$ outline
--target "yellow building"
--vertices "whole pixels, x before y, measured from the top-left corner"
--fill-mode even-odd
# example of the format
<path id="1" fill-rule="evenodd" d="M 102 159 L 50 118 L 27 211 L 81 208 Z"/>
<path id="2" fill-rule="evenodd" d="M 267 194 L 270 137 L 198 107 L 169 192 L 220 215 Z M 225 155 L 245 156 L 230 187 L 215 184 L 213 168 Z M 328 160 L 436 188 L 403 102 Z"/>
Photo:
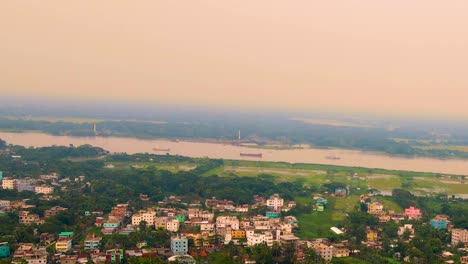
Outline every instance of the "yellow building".
<path id="1" fill-rule="evenodd" d="M 378 239 L 378 235 L 377 232 L 371 230 L 367 230 L 367 241 L 368 241 L 372 242 L 377 240 Z"/>
<path id="2" fill-rule="evenodd" d="M 245 230 L 232 230 L 231 233 L 232 238 L 244 238 L 246 237 L 246 233 Z"/>

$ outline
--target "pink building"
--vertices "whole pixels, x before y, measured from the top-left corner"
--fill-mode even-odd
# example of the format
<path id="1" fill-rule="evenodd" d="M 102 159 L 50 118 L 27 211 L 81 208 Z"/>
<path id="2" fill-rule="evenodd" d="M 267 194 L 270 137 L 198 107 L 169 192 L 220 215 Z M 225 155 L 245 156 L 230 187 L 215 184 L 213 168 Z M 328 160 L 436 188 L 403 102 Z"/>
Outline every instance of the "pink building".
<path id="1" fill-rule="evenodd" d="M 410 219 L 420 219 L 422 215 L 421 212 L 422 211 L 418 208 L 416 208 L 412 206 L 410 207 L 405 209 L 405 211 L 404 215 Z"/>

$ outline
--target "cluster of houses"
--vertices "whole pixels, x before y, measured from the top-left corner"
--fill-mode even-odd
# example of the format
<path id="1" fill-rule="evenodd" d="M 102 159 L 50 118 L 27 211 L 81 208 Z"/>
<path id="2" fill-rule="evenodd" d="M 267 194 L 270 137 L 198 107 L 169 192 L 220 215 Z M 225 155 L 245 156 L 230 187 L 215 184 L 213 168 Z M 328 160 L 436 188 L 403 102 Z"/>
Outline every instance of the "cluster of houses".
<path id="1" fill-rule="evenodd" d="M 366 205 L 368 213 L 377 217 L 381 223 L 392 221 L 398 223 L 404 220 L 422 220 L 422 214 L 421 209 L 413 206 L 404 209 L 404 213 L 397 213 L 393 210 L 385 210 L 384 205 L 380 202 L 374 199 L 369 195 L 364 194 L 360 196 L 360 203 Z M 462 243 L 464 248 L 468 248 L 468 230 L 464 229 L 458 229 L 454 228 L 450 221 L 450 217 L 446 215 L 437 215 L 427 223 L 434 229 L 451 231 L 451 244 L 455 246 Z M 379 229 L 374 230 L 367 226 L 366 242 L 362 242 L 368 245 L 367 246 L 381 249 L 382 244 L 379 240 Z M 411 240 L 414 236 L 415 231 L 412 224 L 404 224 L 398 228 L 397 235 L 404 240 Z M 468 263 L 468 258 L 462 256 L 461 263 Z M 448 251 L 442 254 L 450 254 Z"/>

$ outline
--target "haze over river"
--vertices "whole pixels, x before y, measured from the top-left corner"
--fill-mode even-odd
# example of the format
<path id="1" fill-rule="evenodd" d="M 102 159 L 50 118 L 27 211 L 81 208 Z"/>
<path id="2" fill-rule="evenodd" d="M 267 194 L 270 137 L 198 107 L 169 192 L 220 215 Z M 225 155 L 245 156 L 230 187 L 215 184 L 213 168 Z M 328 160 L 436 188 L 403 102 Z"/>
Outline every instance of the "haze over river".
<path id="1" fill-rule="evenodd" d="M 429 158 L 412 158 L 398 157 L 364 151 L 337 149 L 292 149 L 282 150 L 260 149 L 212 143 L 183 141 L 175 142 L 168 140 L 152 140 L 131 138 L 109 137 L 81 137 L 55 136 L 42 133 L 18 133 L 0 132 L 0 138 L 11 144 L 37 147 L 57 145 L 67 146 L 71 144 L 76 146 L 87 144 L 103 148 L 111 152 L 146 153 L 163 154 L 167 152 L 153 150 L 154 146 L 161 149 L 170 149 L 169 153 L 173 155 L 177 154 L 190 157 L 201 157 L 248 160 L 274 161 L 279 162 L 324 164 L 388 169 L 456 174 L 468 175 L 468 160 L 445 160 Z M 263 153 L 263 158 L 240 157 L 240 153 Z M 341 159 L 327 159 L 326 156 L 335 156 Z"/>

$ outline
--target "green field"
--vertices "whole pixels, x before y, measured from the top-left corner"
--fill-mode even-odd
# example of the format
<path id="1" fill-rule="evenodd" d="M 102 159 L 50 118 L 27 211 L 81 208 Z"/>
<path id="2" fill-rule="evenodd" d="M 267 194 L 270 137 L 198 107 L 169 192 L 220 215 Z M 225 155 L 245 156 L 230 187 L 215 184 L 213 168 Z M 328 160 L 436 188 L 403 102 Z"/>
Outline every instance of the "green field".
<path id="1" fill-rule="evenodd" d="M 154 167 L 160 170 L 166 170 L 172 172 L 184 171 L 188 171 L 194 169 L 200 164 L 196 163 L 190 163 L 186 162 L 180 163 L 166 163 L 144 162 L 106 162 L 106 165 L 112 165 L 115 167 L 113 168 L 108 168 L 111 169 L 128 169 L 133 167 L 134 168 L 145 168 Z"/>

